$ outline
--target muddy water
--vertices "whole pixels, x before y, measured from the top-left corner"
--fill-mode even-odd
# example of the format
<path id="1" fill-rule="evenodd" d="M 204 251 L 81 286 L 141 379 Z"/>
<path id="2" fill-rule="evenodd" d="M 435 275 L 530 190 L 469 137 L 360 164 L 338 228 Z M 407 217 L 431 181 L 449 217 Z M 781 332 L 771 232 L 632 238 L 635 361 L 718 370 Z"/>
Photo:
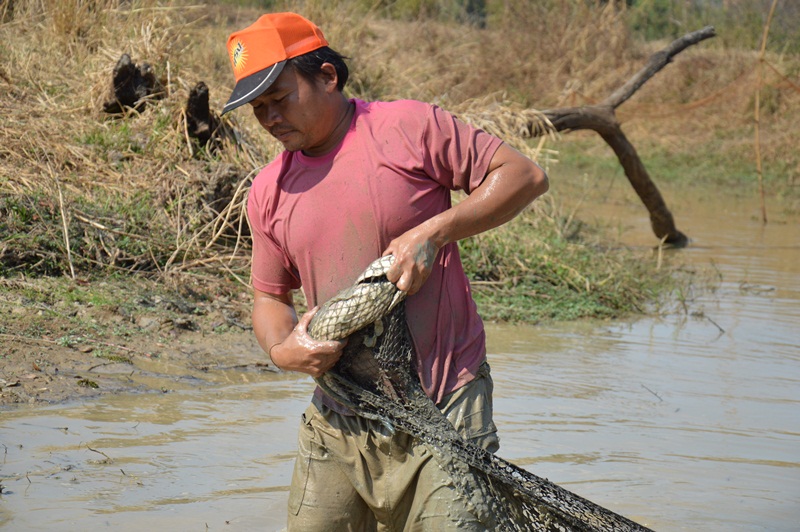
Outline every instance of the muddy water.
<path id="1" fill-rule="evenodd" d="M 692 246 L 679 254 L 690 267 L 714 273 L 719 280 L 715 293 L 687 294 L 685 304 L 669 315 L 630 322 L 527 327 L 489 326 L 489 352 L 496 384 L 495 415 L 501 434 L 501 455 L 588 498 L 659 530 L 796 530 L 800 521 L 800 225 L 797 218 L 781 217 L 764 227 L 758 220 L 758 209 L 752 200 L 723 199 L 700 193 L 672 208 L 681 229 L 693 238 Z M 0 414 L 0 440 L 2 448 L 0 527 L 4 530 L 234 530 L 280 530 L 283 525 L 299 416 L 307 402 L 312 383 L 292 375 L 251 375 L 247 384 L 203 382 L 164 395 L 122 396 L 37 410 L 21 409 Z M 616 199 L 587 200 L 579 213 L 584 219 L 596 216 L 618 226 L 623 241 L 634 248 L 654 245 L 641 206 L 623 190 L 610 191 Z"/>

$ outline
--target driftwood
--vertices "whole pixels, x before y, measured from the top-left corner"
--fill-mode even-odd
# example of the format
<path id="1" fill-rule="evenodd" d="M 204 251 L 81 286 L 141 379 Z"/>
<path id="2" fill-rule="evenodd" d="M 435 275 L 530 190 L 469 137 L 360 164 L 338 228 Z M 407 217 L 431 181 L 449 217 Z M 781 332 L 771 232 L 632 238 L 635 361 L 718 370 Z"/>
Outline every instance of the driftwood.
<path id="1" fill-rule="evenodd" d="M 614 112 L 616 108 L 627 100 L 646 82 L 670 62 L 674 56 L 690 46 L 715 35 L 715 29 L 710 26 L 683 36 L 650 57 L 646 65 L 621 87 L 598 104 L 569 108 L 563 108 L 541 111 L 549 119 L 556 131 L 566 131 L 588 129 L 597 132 L 615 152 L 629 181 L 649 212 L 652 229 L 659 239 L 674 246 L 685 246 L 688 242 L 687 236 L 677 229 L 672 215 L 635 149 L 623 132 Z M 536 124 L 529 124 L 529 130 L 536 133 L 541 130 Z"/>

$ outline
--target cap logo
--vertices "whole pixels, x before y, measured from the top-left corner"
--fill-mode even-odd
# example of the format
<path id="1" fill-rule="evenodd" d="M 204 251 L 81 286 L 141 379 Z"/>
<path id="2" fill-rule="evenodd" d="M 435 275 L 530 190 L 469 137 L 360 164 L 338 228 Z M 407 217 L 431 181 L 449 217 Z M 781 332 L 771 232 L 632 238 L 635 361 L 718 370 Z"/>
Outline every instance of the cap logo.
<path id="1" fill-rule="evenodd" d="M 234 71 L 238 73 L 242 71 L 247 60 L 248 54 L 246 49 L 242 41 L 237 41 L 235 45 L 231 51 L 231 57 L 233 65 Z"/>

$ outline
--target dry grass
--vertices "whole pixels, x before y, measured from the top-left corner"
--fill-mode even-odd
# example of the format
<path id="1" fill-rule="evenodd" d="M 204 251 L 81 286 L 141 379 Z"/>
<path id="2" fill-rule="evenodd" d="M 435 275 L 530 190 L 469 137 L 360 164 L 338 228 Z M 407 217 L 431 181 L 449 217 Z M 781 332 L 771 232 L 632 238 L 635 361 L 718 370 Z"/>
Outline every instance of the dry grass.
<path id="1" fill-rule="evenodd" d="M 71 271 L 76 260 L 84 270 L 107 266 L 111 269 L 157 271 L 165 275 L 186 270 L 235 271 L 246 279 L 246 254 L 240 240 L 230 236 L 246 234 L 242 205 L 247 184 L 254 170 L 278 150 L 272 143 L 257 143 L 259 150 L 251 150 L 247 136 L 236 146 L 229 145 L 214 157 L 201 151 L 185 134 L 184 109 L 188 93 L 208 64 L 199 48 L 224 39 L 227 28 L 217 28 L 218 38 L 198 43 L 195 39 L 217 25 L 208 19 L 203 6 L 160 6 L 155 2 L 124 3 L 108 0 L 104 2 L 32 2 L 16 10 L 12 21 L 0 27 L 4 38 L 2 83 L 8 97 L 0 99 L 0 142 L 2 146 L 0 192 L 7 200 L 4 213 L 8 215 L 10 198 L 33 197 L 37 200 L 14 204 L 21 222 L 38 222 L 42 241 L 72 243 L 79 255 L 71 258 L 66 245 L 62 246 Z M 167 87 L 167 98 L 153 103 L 141 114 L 132 112 L 116 120 L 102 114 L 102 105 L 111 95 L 111 70 L 122 53 L 129 53 L 137 63 L 150 62 Z M 209 80 L 219 86 L 228 81 L 221 67 L 227 68 L 223 45 L 215 48 L 220 59 Z M 229 205 L 215 206 L 213 196 L 222 184 L 232 188 Z M 51 224 L 52 198 L 57 198 L 58 225 Z M 51 252 L 43 252 L 37 261 Z"/>
<path id="2" fill-rule="evenodd" d="M 232 85 L 225 48 L 227 34 L 252 22 L 260 12 L 254 8 L 203 2 L 139 0 L 34 0 L 19 2 L 4 1 L 0 3 L 0 205 L 7 231 L 28 230 L 40 239 L 3 238 L 0 253 L 5 263 L 16 253 L 20 269 L 51 263 L 43 272 L 144 271 L 169 276 L 186 272 L 233 275 L 246 284 L 249 255 L 243 206 L 247 188 L 256 170 L 274 157 L 280 147 L 242 109 L 224 119 L 238 137 L 213 154 L 199 148 L 186 135 L 184 109 L 189 90 L 201 79 L 210 87 L 212 109 L 221 109 Z M 581 2 L 530 3 L 520 0 L 505 2 L 487 29 L 429 20 L 391 21 L 363 9 L 363 2 L 309 0 L 283 3 L 277 8 L 298 10 L 318 22 L 337 49 L 351 58 L 350 95 L 366 99 L 416 98 L 441 104 L 541 159 L 559 148 L 550 135 L 529 144 L 524 124 L 539 116 L 534 109 L 596 103 L 625 81 L 661 43 L 639 44 L 626 27 L 623 10 Z M 754 89 L 755 51 L 701 48 L 687 51 L 618 111 L 634 142 L 684 151 L 712 141 L 718 149 L 747 150 Z M 780 159 L 789 167 L 800 165 L 796 151 L 798 115 L 797 57 L 768 54 L 767 87 L 762 93 L 762 152 L 765 160 Z M 166 88 L 166 98 L 153 102 L 142 112 L 114 119 L 102 115 L 102 103 L 110 96 L 112 68 L 122 53 L 128 53 L 136 63 L 149 62 Z M 222 188 L 229 202 L 215 203 Z"/>

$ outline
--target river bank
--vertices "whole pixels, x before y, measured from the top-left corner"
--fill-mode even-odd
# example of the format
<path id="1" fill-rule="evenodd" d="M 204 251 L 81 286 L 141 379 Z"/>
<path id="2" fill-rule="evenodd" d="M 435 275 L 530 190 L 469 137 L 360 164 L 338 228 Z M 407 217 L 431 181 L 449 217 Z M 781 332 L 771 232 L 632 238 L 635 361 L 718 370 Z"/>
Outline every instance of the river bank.
<path id="1" fill-rule="evenodd" d="M 164 284 L 140 278 L 113 278 L 85 281 L 60 278 L 0 279 L 0 408 L 28 404 L 40 406 L 119 393 L 167 392 L 193 379 L 215 381 L 218 372 L 235 367 L 244 375 L 250 372 L 274 371 L 253 338 L 250 325 L 251 296 L 249 290 L 233 283 L 215 282 L 213 293 L 199 283 L 173 291 Z"/>

